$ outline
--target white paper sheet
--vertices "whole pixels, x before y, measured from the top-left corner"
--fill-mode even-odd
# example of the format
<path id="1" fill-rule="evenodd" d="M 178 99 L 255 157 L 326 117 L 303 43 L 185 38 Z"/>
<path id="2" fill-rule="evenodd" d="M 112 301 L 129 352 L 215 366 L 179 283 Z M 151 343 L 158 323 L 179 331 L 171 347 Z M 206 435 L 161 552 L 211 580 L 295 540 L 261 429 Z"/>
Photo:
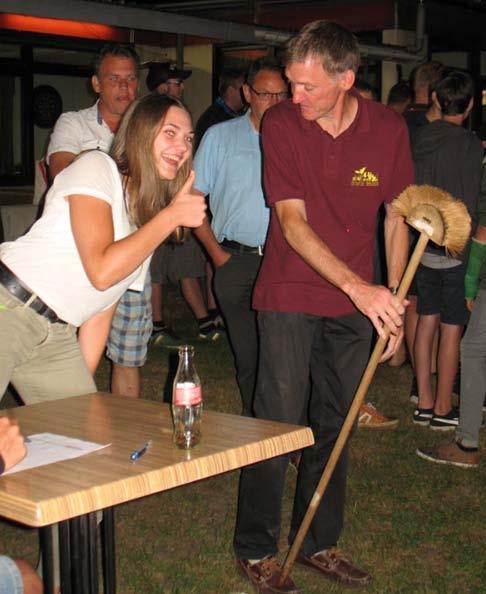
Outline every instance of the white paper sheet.
<path id="1" fill-rule="evenodd" d="M 26 440 L 27 455 L 22 461 L 8 471 L 4 472 L 2 476 L 68 459 L 72 459 L 101 449 L 107 447 L 112 444 L 100 444 L 50 433 L 41 433 L 28 436 Z"/>

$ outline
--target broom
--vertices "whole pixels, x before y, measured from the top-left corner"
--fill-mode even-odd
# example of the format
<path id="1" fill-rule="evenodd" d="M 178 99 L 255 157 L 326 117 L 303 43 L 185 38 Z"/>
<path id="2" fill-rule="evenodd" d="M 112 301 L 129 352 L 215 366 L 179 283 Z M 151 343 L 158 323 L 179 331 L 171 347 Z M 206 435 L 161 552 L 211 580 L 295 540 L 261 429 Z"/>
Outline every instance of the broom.
<path id="1" fill-rule="evenodd" d="M 410 226 L 419 231 L 420 235 L 397 292 L 397 297 L 400 301 L 404 300 L 429 240 L 445 248 L 447 253 L 454 256 L 462 251 L 470 235 L 471 223 L 470 217 L 464 204 L 439 188 L 427 185 L 410 185 L 391 204 L 394 213 L 403 216 Z M 283 585 L 298 553 L 343 449 L 364 400 L 389 336 L 389 330 L 386 330 L 386 337 L 380 337 L 377 341 L 371 356 L 321 478 L 287 556 L 277 585 Z"/>

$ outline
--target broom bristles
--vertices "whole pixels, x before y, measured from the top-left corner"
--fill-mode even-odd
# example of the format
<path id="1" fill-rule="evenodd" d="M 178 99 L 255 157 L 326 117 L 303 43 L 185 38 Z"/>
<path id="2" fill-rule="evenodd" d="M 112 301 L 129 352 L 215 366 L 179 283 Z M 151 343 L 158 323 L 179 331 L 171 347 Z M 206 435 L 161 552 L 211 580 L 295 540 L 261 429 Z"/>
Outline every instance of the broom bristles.
<path id="1" fill-rule="evenodd" d="M 471 220 L 465 204 L 442 189 L 429 185 L 410 185 L 392 203 L 392 210 L 406 219 L 413 218 L 414 210 L 418 209 L 423 205 L 429 205 L 437 210 L 443 222 L 444 230 L 444 237 L 441 243 L 445 248 L 448 254 L 455 256 L 463 250 L 470 236 L 471 226 Z"/>

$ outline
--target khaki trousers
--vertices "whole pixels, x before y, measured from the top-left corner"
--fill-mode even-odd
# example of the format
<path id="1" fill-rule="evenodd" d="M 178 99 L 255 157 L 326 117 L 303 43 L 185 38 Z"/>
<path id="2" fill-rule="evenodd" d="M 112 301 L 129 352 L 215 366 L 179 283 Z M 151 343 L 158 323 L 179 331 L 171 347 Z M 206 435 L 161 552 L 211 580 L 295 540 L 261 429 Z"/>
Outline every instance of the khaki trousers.
<path id="1" fill-rule="evenodd" d="M 29 404 L 95 392 L 96 386 L 93 379 L 86 366 L 78 344 L 75 327 L 69 324 L 52 323 L 12 295 L 0 284 L 0 398 L 2 397 L 10 381 L 21 397 L 25 404 Z"/>

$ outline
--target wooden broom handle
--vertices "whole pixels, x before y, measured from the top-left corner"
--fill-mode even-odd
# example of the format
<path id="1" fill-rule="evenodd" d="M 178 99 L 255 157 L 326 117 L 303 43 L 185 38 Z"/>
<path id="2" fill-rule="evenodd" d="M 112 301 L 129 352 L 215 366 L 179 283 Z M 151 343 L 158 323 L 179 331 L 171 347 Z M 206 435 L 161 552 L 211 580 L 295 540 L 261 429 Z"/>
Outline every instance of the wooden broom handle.
<path id="1" fill-rule="evenodd" d="M 387 329 L 385 338 L 380 337 L 376 343 L 351 405 L 314 494 L 284 563 L 278 583 L 279 586 L 284 584 L 315 514 L 353 426 L 374 375 L 381 356 L 386 346 L 389 334 Z M 430 237 L 423 232 L 419 236 L 418 241 L 402 279 L 396 296 L 402 301 L 405 299 Z"/>

